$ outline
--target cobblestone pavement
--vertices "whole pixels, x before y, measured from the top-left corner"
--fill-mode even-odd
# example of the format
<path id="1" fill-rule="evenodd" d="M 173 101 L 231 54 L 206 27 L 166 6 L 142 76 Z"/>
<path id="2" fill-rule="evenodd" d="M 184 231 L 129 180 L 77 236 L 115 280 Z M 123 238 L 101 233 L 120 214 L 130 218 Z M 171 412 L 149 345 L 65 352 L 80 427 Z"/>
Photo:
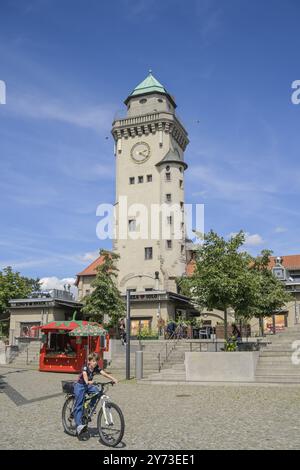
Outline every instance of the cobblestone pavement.
<path id="1" fill-rule="evenodd" d="M 134 382 L 122 382 L 110 390 L 112 399 L 122 408 L 125 418 L 126 427 L 123 442 L 123 449 L 234 449 L 300 449 L 300 388 L 296 386 L 258 386 L 218 385 L 214 386 L 168 385 L 141 385 Z M 66 374 L 42 373 L 33 370 L 11 369 L 0 366 L 0 449 L 108 449 L 99 442 L 98 436 L 91 437 L 88 441 L 81 442 L 63 432 L 61 421 L 61 411 L 65 396 L 61 393 L 61 380 L 72 380 L 73 375 Z"/>

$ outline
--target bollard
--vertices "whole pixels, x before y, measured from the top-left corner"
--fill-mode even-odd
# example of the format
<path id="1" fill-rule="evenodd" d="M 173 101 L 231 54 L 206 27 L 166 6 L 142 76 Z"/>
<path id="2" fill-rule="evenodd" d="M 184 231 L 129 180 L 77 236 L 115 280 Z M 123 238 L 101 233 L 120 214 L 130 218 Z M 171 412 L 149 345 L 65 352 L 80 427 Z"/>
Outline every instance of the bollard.
<path id="1" fill-rule="evenodd" d="M 143 378 L 143 351 L 136 351 L 135 354 L 135 375 L 137 380 L 139 380 Z"/>

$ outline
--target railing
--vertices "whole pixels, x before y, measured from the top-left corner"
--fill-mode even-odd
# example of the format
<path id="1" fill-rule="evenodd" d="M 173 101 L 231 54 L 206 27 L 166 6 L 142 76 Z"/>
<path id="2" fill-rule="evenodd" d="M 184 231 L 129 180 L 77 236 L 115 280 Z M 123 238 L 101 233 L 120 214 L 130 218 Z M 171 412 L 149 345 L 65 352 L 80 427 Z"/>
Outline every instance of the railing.
<path id="1" fill-rule="evenodd" d="M 182 339 L 181 332 L 181 328 L 182 327 L 178 326 L 177 327 L 167 341 L 171 340 L 172 342 L 171 343 L 167 342 L 165 344 L 162 349 L 158 354 L 158 371 L 160 372 L 165 362 L 167 362 L 169 357 L 171 353 L 175 348 L 179 340 Z M 161 353 L 164 348 L 165 350 L 165 354 Z M 168 346 L 170 346 L 169 350 L 168 351 Z M 163 358 L 164 355 L 164 360 Z"/>
<path id="2" fill-rule="evenodd" d="M 203 341 L 199 340 L 201 341 L 189 341 L 190 348 L 190 352 L 193 352 L 193 344 L 195 344 L 200 347 L 198 349 L 196 346 L 196 350 L 200 349 L 199 350 L 201 353 L 203 350 L 203 344 L 204 345 L 206 346 L 206 350 L 205 348 L 204 351 L 206 351 L 207 353 L 208 348 L 208 344 L 213 344 L 215 345 L 215 349 L 216 353 L 218 350 L 217 345 L 218 347 L 218 341 L 217 340 L 213 341 L 206 341 L 208 340 Z M 222 342 L 221 339 L 219 342 Z M 224 339 L 223 343 L 225 341 Z"/>

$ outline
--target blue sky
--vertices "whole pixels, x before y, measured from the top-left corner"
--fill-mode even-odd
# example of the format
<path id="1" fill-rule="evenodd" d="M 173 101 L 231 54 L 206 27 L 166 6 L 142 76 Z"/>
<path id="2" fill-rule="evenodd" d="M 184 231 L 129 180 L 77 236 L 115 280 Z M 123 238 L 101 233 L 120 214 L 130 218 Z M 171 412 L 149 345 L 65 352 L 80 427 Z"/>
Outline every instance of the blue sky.
<path id="1" fill-rule="evenodd" d="M 110 132 L 113 117 L 124 109 L 123 101 L 136 85 L 145 78 L 150 66 L 154 75 L 176 98 L 178 113 L 189 133 L 190 143 L 186 152 L 186 203 L 205 203 L 205 230 L 213 229 L 225 236 L 243 229 L 249 234 L 247 248 L 254 254 L 268 247 L 278 255 L 299 253 L 299 198 L 300 194 L 299 147 L 300 106 L 291 103 L 291 83 L 300 78 L 299 55 L 300 46 L 299 23 L 300 5 L 298 0 L 185 0 L 112 0 L 108 2 L 92 0 L 1 0 L 0 77 L 7 85 L 7 103 L 0 106 L 0 216 L 1 224 L 0 247 L 0 269 L 9 264 L 28 276 L 71 278 L 91 261 L 100 247 L 111 248 L 110 241 L 102 242 L 96 238 L 96 206 L 102 202 L 114 203 L 114 167 L 113 142 Z"/>

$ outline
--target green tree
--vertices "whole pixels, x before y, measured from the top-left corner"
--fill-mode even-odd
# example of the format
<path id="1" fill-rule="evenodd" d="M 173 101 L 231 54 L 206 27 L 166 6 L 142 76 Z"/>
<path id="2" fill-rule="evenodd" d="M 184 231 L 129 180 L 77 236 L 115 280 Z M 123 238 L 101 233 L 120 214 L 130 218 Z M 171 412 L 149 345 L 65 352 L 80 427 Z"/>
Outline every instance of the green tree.
<path id="1" fill-rule="evenodd" d="M 193 274 L 190 278 L 184 278 L 179 281 L 182 293 L 191 296 L 200 309 L 206 308 L 210 310 L 215 309 L 224 311 L 224 318 L 225 338 L 227 338 L 227 316 L 229 308 L 239 304 L 241 308 L 248 310 L 248 305 L 253 295 L 253 282 L 247 268 L 251 260 L 251 255 L 239 249 L 243 244 L 245 240 L 245 234 L 241 231 L 237 234 L 231 237 L 228 241 L 211 230 L 209 233 L 204 235 L 204 241 L 196 253 L 195 266 L 195 270 Z"/>
<path id="2" fill-rule="evenodd" d="M 273 252 L 269 250 L 263 250 L 260 255 L 256 257 L 250 267 L 250 270 L 257 286 L 256 291 L 256 296 L 253 303 L 252 315 L 259 319 L 260 321 L 261 330 L 263 330 L 263 318 L 272 316 L 275 312 L 280 310 L 288 302 L 292 300 L 292 296 L 285 290 L 284 284 L 275 277 L 270 267 L 270 258 Z"/>
<path id="3" fill-rule="evenodd" d="M 8 309 L 10 300 L 15 299 L 26 298 L 32 291 L 36 291 L 40 290 L 40 280 L 26 277 L 21 275 L 18 271 L 14 272 L 12 267 L 8 266 L 3 269 L 3 271 L 0 271 L 0 319 L 2 320 L 7 318 L 9 314 Z M 7 334 L 8 327 L 8 323 L 1 321 L 1 334 Z"/>
<path id="4" fill-rule="evenodd" d="M 230 307 L 234 309 L 235 319 L 243 322 L 254 317 L 261 319 L 270 316 L 280 309 L 290 298 L 281 282 L 275 277 L 269 267 L 271 251 L 265 250 L 255 259 L 246 252 L 241 250 L 245 240 L 245 235 L 242 230 L 227 241 L 211 230 L 208 234 L 204 235 L 204 244 L 197 250 L 195 262 L 195 271 L 191 277 L 178 279 L 182 293 L 191 297 L 200 309 L 205 307 L 210 310 L 215 309 L 222 310 L 224 314 L 225 337 L 227 340 L 227 312 Z"/>
<path id="5" fill-rule="evenodd" d="M 93 290 L 92 293 L 84 297 L 83 302 L 84 305 L 82 310 L 84 314 L 88 315 L 93 321 L 103 322 L 104 315 L 107 314 L 112 322 L 116 325 L 119 319 L 125 315 L 125 304 L 118 289 L 116 284 L 117 272 L 118 270 L 115 264 L 119 257 L 119 255 L 102 249 L 99 254 L 105 258 L 102 264 L 98 266 L 96 278 L 92 283 Z"/>

